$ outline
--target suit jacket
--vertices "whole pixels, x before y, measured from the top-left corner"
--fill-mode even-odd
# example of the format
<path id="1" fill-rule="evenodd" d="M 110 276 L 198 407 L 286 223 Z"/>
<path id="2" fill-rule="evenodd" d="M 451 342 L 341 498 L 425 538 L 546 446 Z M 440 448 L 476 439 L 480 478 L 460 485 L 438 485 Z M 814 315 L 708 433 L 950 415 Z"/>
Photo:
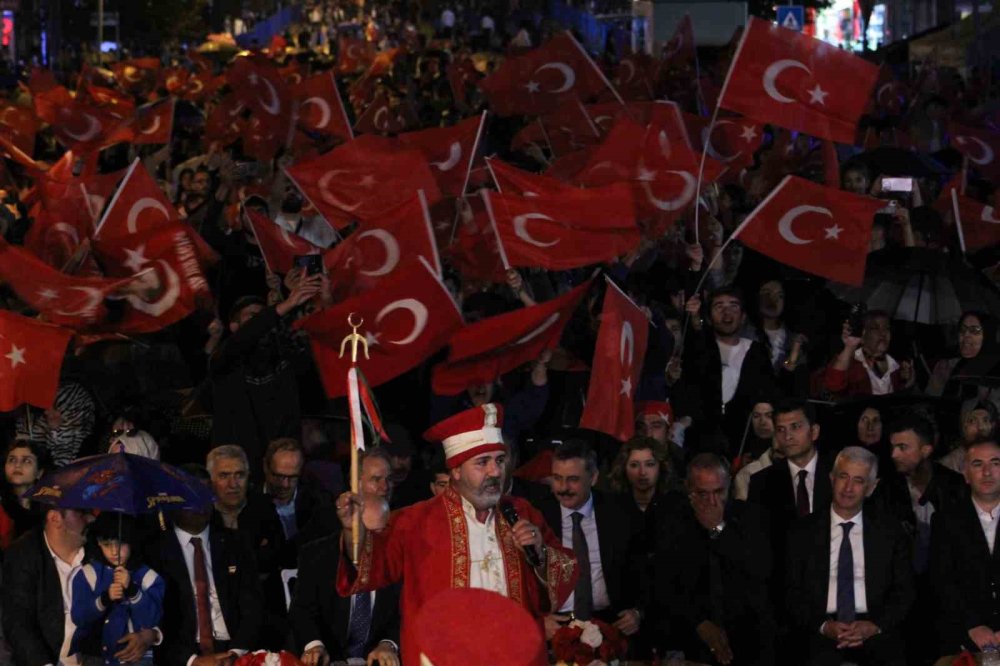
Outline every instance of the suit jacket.
<path id="1" fill-rule="evenodd" d="M 58 572 L 44 539 L 43 529 L 39 527 L 28 531 L 4 552 L 2 607 L 2 620 L 5 638 L 10 645 L 14 663 L 24 666 L 40 666 L 57 663 L 64 638 L 65 610 Z M 84 654 L 100 655 L 99 636 L 83 648 Z"/>
<path id="2" fill-rule="evenodd" d="M 874 511 L 865 509 L 863 513 L 863 536 L 866 597 L 869 619 L 886 633 L 899 629 L 915 599 L 909 540 L 900 525 Z M 792 527 L 787 550 L 786 605 L 791 626 L 813 637 L 828 618 L 827 609 L 831 562 L 830 551 L 831 511 L 827 509 L 810 515 Z"/>
<path id="3" fill-rule="evenodd" d="M 351 598 L 339 596 L 336 589 L 336 578 L 340 555 L 340 533 L 307 544 L 301 549 L 298 567 L 298 576 L 289 612 L 289 619 L 296 654 L 301 654 L 307 644 L 315 640 L 321 640 L 334 662 L 346 658 L 347 641 L 351 604 Z M 400 585 L 397 583 L 376 591 L 366 654 L 382 640 L 390 640 L 398 646 L 400 642 L 400 618 L 399 603 Z"/>
<path id="4" fill-rule="evenodd" d="M 635 532 L 632 527 L 630 519 L 621 504 L 593 489 L 594 511 L 597 528 L 602 570 L 612 610 L 616 613 L 622 610 L 639 607 L 639 589 L 641 557 L 635 542 Z M 562 538 L 562 515 L 561 506 L 555 497 L 551 495 L 539 502 L 538 506 L 547 524 L 561 542 Z"/>
<path id="5" fill-rule="evenodd" d="M 939 628 L 943 648 L 956 651 L 959 645 L 973 647 L 967 631 L 977 626 L 984 625 L 996 630 L 1000 629 L 1000 557 L 1000 548 L 995 548 L 991 554 L 971 497 L 935 513 L 932 520 L 930 556 L 930 577 L 939 605 Z"/>
<path id="6" fill-rule="evenodd" d="M 252 546 L 235 531 L 213 525 L 209 531 L 213 578 L 222 612 L 230 638 L 230 648 L 251 650 L 257 648 L 264 613 L 262 592 Z M 163 619 L 160 626 L 164 639 L 157 652 L 157 662 L 171 666 L 185 666 L 190 656 L 198 654 L 196 601 L 191 581 L 180 544 L 173 528 L 169 527 L 149 547 L 144 560 L 165 579 L 166 584 Z"/>
<path id="7" fill-rule="evenodd" d="M 905 476 L 892 470 L 883 476 L 872 497 L 873 503 L 888 516 L 894 517 L 912 538 L 917 532 L 917 522 Z M 921 499 L 932 504 L 936 514 L 957 504 L 969 502 L 968 487 L 962 475 L 937 463 L 933 463 L 933 470 L 931 479 Z"/>
<path id="8" fill-rule="evenodd" d="M 258 572 L 265 576 L 270 576 L 276 573 L 280 567 L 280 558 L 286 543 L 282 526 L 271 498 L 259 492 L 251 490 L 247 495 L 247 502 L 238 515 L 236 531 L 245 538 L 252 547 Z M 212 520 L 213 527 L 224 528 L 221 515 L 215 511 Z"/>
<path id="9" fill-rule="evenodd" d="M 787 459 L 778 459 L 770 466 L 756 473 L 751 476 L 748 494 L 748 502 L 759 505 L 765 520 L 765 528 L 771 536 L 773 552 L 777 555 L 784 552 L 785 542 L 789 527 L 798 520 L 796 505 L 796 493 Z M 818 457 L 813 491 L 813 514 L 828 511 L 833 493 L 830 478 L 833 460 L 828 456 L 818 453 Z"/>

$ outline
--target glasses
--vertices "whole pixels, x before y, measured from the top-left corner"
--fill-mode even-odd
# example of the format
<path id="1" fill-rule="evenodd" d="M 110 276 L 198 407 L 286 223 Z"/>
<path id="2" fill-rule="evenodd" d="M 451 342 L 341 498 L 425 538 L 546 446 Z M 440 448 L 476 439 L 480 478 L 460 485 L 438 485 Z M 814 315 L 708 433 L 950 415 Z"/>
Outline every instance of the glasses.
<path id="1" fill-rule="evenodd" d="M 721 488 L 710 491 L 692 491 L 690 494 L 691 497 L 702 501 L 707 500 L 713 496 L 721 498 L 725 496 L 727 492 L 725 488 Z"/>
<path id="2" fill-rule="evenodd" d="M 298 482 L 300 475 L 286 475 L 278 474 L 271 472 L 270 475 L 276 483 L 284 485 L 286 484 L 290 485 Z"/>
<path id="3" fill-rule="evenodd" d="M 126 429 L 116 428 L 111 431 L 111 437 L 116 438 L 124 436 L 128 437 L 132 437 L 136 436 L 138 432 L 137 428 Z"/>
<path id="4" fill-rule="evenodd" d="M 979 335 L 983 333 L 983 327 L 974 325 L 964 325 L 960 326 L 958 330 L 960 335 Z"/>

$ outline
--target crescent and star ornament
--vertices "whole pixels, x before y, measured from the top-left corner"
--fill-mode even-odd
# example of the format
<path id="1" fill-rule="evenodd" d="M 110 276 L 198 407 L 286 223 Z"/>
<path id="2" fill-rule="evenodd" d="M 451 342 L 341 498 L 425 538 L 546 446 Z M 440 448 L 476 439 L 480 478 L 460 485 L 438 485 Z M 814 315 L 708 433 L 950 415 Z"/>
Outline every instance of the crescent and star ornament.
<path id="1" fill-rule="evenodd" d="M 560 312 L 554 312 L 545 321 L 536 328 L 524 336 L 515 341 L 512 345 L 523 344 L 537 337 L 558 322 L 560 318 Z"/>
<path id="2" fill-rule="evenodd" d="M 80 133 L 72 131 L 64 125 L 61 129 L 64 134 L 78 141 L 83 142 L 92 140 L 101 130 L 101 124 L 91 113 L 84 113 L 83 115 L 87 120 L 87 127 L 85 131 Z"/>
<path id="3" fill-rule="evenodd" d="M 68 317 L 73 317 L 90 316 L 95 312 L 98 306 L 104 298 L 104 294 L 98 289 L 91 287 L 70 286 L 69 289 L 79 291 L 87 295 L 84 306 L 74 311 L 58 310 L 54 310 L 55 314 Z"/>
<path id="4" fill-rule="evenodd" d="M 630 370 L 633 363 L 634 353 L 634 334 L 630 321 L 623 321 L 620 333 L 620 362 L 623 368 L 625 367 L 625 352 L 627 346 L 628 352 L 628 366 Z M 631 376 L 627 375 L 621 381 L 620 395 L 624 395 L 630 399 L 632 390 Z"/>

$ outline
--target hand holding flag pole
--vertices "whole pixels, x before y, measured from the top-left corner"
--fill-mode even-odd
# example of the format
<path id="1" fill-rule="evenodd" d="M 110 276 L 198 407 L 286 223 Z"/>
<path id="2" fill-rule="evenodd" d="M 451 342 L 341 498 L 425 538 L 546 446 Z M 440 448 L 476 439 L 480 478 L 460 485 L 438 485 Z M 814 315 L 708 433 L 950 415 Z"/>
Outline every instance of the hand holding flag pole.
<path id="1" fill-rule="evenodd" d="M 351 463 L 350 480 L 352 496 L 359 496 L 359 461 L 358 451 L 364 449 L 364 435 L 362 425 L 361 406 L 359 398 L 360 394 L 358 376 L 359 372 L 356 366 L 359 344 L 362 348 L 366 359 L 369 358 L 367 339 L 357 331 L 364 322 L 361 318 L 355 323 L 355 313 L 351 312 L 346 321 L 353 331 L 342 340 L 339 357 L 343 358 L 348 344 L 350 344 L 351 366 L 348 372 L 348 390 L 351 439 Z M 357 566 L 359 559 L 359 539 L 361 511 L 356 508 L 353 512 L 352 537 L 352 563 Z"/>

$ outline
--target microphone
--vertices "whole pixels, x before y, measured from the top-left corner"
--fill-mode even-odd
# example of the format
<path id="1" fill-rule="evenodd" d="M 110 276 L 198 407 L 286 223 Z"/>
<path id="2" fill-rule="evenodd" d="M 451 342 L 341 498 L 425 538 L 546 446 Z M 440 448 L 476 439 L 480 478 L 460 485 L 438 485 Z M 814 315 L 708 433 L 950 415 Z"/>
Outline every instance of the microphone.
<path id="1" fill-rule="evenodd" d="M 519 519 L 518 514 L 512 503 L 508 501 L 504 501 L 499 503 L 500 512 L 507 523 L 512 527 Z M 541 561 L 538 553 L 534 545 L 523 546 L 524 554 L 528 562 L 534 567 L 538 567 Z"/>

